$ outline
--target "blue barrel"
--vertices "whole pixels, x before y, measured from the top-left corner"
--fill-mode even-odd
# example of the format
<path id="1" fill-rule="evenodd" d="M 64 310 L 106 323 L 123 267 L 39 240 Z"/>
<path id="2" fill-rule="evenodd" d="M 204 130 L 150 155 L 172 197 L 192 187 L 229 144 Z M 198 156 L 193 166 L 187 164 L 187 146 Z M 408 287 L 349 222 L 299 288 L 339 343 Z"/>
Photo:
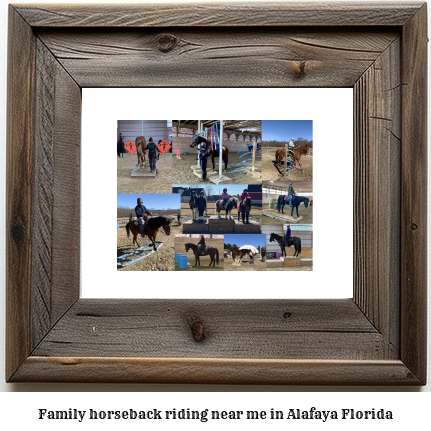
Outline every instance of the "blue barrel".
<path id="1" fill-rule="evenodd" d="M 180 253 L 176 253 L 175 256 L 175 264 L 179 264 L 179 259 L 181 255 L 182 257 L 182 254 Z"/>
<path id="2" fill-rule="evenodd" d="M 121 229 L 120 228 L 118 222 L 117 225 L 117 230 Z"/>
<path id="3" fill-rule="evenodd" d="M 179 258 L 179 269 L 187 269 L 187 256 L 185 255 L 181 255 Z"/>

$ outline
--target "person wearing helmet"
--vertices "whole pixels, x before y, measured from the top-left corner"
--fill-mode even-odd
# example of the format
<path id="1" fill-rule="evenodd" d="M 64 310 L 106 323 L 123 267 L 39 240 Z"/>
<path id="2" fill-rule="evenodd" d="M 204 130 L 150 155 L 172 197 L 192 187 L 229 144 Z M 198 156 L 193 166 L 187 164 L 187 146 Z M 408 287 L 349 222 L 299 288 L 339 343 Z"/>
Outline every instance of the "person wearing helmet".
<path id="1" fill-rule="evenodd" d="M 145 224 L 148 218 L 148 215 L 152 215 L 152 213 L 148 211 L 144 205 L 143 204 L 143 200 L 140 198 L 137 199 L 137 204 L 138 204 L 135 208 L 135 212 L 137 219 L 138 223 L 140 227 L 141 236 L 144 237 L 145 228 Z"/>
<path id="2" fill-rule="evenodd" d="M 229 195 L 227 192 L 227 188 L 225 188 L 224 187 L 223 192 L 220 197 L 221 197 L 221 205 L 222 209 L 226 209 L 227 205 L 229 201 L 230 196 Z"/>
<path id="3" fill-rule="evenodd" d="M 244 199 L 249 198 L 250 198 L 250 196 L 247 189 L 244 189 L 243 193 L 241 194 L 240 199 L 241 203 L 244 203 Z"/>
<path id="4" fill-rule="evenodd" d="M 293 205 L 293 201 L 296 195 L 296 193 L 293 188 L 293 184 L 291 183 L 290 182 L 288 189 L 288 193 L 289 205 L 291 206 Z"/>
<path id="5" fill-rule="evenodd" d="M 287 225 L 287 228 L 285 234 L 285 243 L 288 247 L 289 241 L 290 236 L 291 238 L 291 230 L 290 225 L 291 224 Z"/>
<path id="6" fill-rule="evenodd" d="M 206 169 L 207 163 L 206 144 L 202 142 L 202 143 L 198 145 L 199 154 L 198 155 L 202 172 L 202 178 L 201 182 L 206 182 L 207 178 L 207 171 Z"/>
<path id="7" fill-rule="evenodd" d="M 198 210 L 199 219 L 199 223 L 204 223 L 203 216 L 204 211 L 208 210 L 207 209 L 206 200 L 204 196 L 204 191 L 201 191 L 199 196 L 196 200 L 196 206 Z"/>
<path id="8" fill-rule="evenodd" d="M 288 144 L 289 150 L 293 150 L 294 146 L 294 143 L 295 139 L 293 138 L 292 137 Z"/>

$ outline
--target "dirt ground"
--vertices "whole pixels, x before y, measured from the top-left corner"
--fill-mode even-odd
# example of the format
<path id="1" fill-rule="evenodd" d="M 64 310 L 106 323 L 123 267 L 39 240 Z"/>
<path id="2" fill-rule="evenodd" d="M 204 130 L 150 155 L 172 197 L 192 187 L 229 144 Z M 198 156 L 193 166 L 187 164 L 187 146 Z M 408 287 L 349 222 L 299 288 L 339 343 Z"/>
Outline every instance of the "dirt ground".
<path id="1" fill-rule="evenodd" d="M 276 148 L 262 147 L 262 179 L 263 181 L 267 180 L 276 181 L 280 179 L 280 175 L 273 163 L 275 159 L 275 154 Z M 302 155 L 301 160 L 302 169 L 305 171 L 301 172 L 298 164 L 297 169 L 289 171 L 287 178 L 288 181 L 311 181 L 313 177 L 312 167 L 312 163 L 313 155 Z M 282 167 L 280 171 L 283 171 Z"/>
<path id="2" fill-rule="evenodd" d="M 191 167 L 197 165 L 196 157 L 196 153 L 193 154 L 181 155 L 181 160 L 174 156 L 172 160 L 173 184 L 199 184 L 202 179 L 193 174 Z M 244 172 L 229 175 L 230 169 L 222 172 L 222 174 L 232 179 L 231 180 L 221 184 L 261 184 L 262 179 L 249 176 Z M 238 153 L 229 153 L 229 164 L 234 171 L 236 165 L 241 161 L 248 158 L 247 156 L 240 159 Z M 257 158 L 255 164 L 255 170 L 262 173 L 262 164 L 261 159 Z M 212 164 L 211 159 L 208 159 L 207 164 L 207 172 L 212 172 Z M 218 162 L 219 158 L 217 156 L 214 160 L 215 164 L 215 170 L 218 174 L 219 167 Z M 251 166 L 252 161 L 241 164 L 240 166 Z M 208 178 L 207 179 L 207 183 L 212 184 Z"/>
<path id="3" fill-rule="evenodd" d="M 313 269 L 313 267 L 307 266 L 299 266 L 297 267 L 282 267 L 272 268 L 268 268 L 267 271 L 312 271 Z"/>
<path id="4" fill-rule="evenodd" d="M 299 257 L 302 258 L 312 258 L 313 256 L 313 249 L 308 247 L 309 248 L 302 247 L 301 253 L 300 253 Z M 287 247 L 285 248 L 287 257 L 288 256 L 293 256 L 295 250 L 293 246 L 289 247 Z M 279 251 L 281 254 L 281 250 L 279 247 L 277 251 Z M 273 244 L 275 243 L 270 243 Z"/>
<path id="5" fill-rule="evenodd" d="M 195 266 L 195 257 L 192 250 L 186 253 L 185 248 L 185 243 L 192 243 L 196 244 L 199 242 L 199 238 L 193 238 L 175 237 L 175 253 L 180 253 L 188 256 L 188 271 L 224 271 L 224 243 L 223 239 L 215 239 L 211 238 L 205 239 L 206 245 L 209 247 L 214 247 L 218 249 L 219 255 L 219 264 L 216 263 L 214 267 L 209 267 L 211 259 L 209 256 L 200 256 L 200 266 Z M 181 271 L 178 266 L 176 263 L 175 270 Z"/>
<path id="6" fill-rule="evenodd" d="M 157 174 L 156 178 L 146 177 L 131 177 L 131 173 L 137 162 L 137 157 L 135 153 L 133 154 L 126 153 L 121 157 L 117 157 L 117 194 L 132 193 L 172 193 L 172 186 L 173 182 L 172 171 L 172 153 L 161 154 L 158 162 L 157 163 Z M 149 164 L 147 155 L 146 157 L 147 165 Z"/>
<path id="7" fill-rule="evenodd" d="M 266 271 L 267 269 L 266 262 L 260 262 L 260 256 L 254 256 L 254 264 L 250 265 L 249 263 L 249 259 L 248 255 L 242 258 L 241 262 L 241 266 L 233 266 L 233 258 L 225 259 L 224 264 L 224 270 L 227 271 Z"/>
<path id="8" fill-rule="evenodd" d="M 124 268 L 118 269 L 121 271 L 173 271 L 175 268 L 175 260 L 174 235 L 181 233 L 181 227 L 174 220 L 171 230 L 171 234 L 168 236 L 160 229 L 155 241 L 160 241 L 164 243 L 163 246 L 154 253 L 146 258 L 143 259 L 134 264 Z M 136 245 L 132 245 L 133 239 L 132 233 L 128 239 L 125 227 L 121 227 L 117 232 L 117 256 L 133 251 L 138 247 Z M 144 238 L 138 237 L 138 242 L 141 246 L 150 242 L 146 235 Z"/>
<path id="9" fill-rule="evenodd" d="M 302 203 L 298 208 L 298 212 L 300 217 L 305 217 L 298 224 L 313 224 L 313 213 L 312 209 L 313 207 L 309 205 L 308 208 L 305 208 Z M 263 215 L 262 216 L 262 225 L 282 225 L 287 223 L 294 224 L 295 223 L 284 220 L 273 218 Z M 280 214 L 276 209 L 272 209 L 266 208 L 262 212 L 276 216 Z M 291 215 L 292 208 L 287 205 L 284 208 L 284 214 Z M 293 214 L 296 218 L 296 209 L 294 209 Z"/>

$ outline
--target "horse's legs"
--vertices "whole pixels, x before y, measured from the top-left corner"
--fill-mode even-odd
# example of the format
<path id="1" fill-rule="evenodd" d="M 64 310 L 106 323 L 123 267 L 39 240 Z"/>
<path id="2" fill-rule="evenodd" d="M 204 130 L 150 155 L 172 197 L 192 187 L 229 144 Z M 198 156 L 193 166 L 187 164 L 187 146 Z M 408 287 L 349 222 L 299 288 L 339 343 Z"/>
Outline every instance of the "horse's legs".
<path id="1" fill-rule="evenodd" d="M 213 173 L 215 170 L 215 164 L 214 159 L 214 155 L 213 153 L 211 157 L 213 168 Z"/>

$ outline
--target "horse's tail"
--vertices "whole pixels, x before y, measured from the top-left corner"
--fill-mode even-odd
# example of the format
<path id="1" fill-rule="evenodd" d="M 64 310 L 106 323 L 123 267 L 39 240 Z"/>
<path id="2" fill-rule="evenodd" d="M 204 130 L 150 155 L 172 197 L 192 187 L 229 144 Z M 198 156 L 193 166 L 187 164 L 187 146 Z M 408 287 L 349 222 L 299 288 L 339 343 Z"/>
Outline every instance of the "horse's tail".
<path id="1" fill-rule="evenodd" d="M 216 263 L 218 266 L 219 262 L 219 252 L 217 248 L 216 249 Z"/>
<path id="2" fill-rule="evenodd" d="M 127 237 L 130 237 L 130 228 L 129 226 L 130 222 L 126 224 L 125 229 L 126 227 Z"/>
<path id="3" fill-rule="evenodd" d="M 299 237 L 299 243 L 298 250 L 299 250 L 298 254 L 302 253 L 301 252 L 301 240 Z"/>

